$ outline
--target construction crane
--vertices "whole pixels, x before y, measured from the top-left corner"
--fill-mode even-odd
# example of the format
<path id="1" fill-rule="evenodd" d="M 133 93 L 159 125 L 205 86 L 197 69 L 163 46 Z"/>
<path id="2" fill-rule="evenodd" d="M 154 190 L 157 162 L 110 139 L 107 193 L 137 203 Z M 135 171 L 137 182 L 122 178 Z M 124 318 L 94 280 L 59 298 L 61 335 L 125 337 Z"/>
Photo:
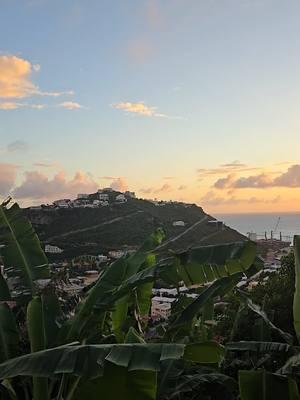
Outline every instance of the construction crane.
<path id="1" fill-rule="evenodd" d="M 276 233 L 277 230 L 281 219 L 281 217 L 278 217 L 276 224 L 273 230 L 273 233 Z"/>
<path id="2" fill-rule="evenodd" d="M 271 232 L 271 240 L 273 240 L 274 234 L 274 232 L 275 234 L 277 230 L 281 219 L 281 217 L 278 217 L 277 221 L 274 228 Z"/>

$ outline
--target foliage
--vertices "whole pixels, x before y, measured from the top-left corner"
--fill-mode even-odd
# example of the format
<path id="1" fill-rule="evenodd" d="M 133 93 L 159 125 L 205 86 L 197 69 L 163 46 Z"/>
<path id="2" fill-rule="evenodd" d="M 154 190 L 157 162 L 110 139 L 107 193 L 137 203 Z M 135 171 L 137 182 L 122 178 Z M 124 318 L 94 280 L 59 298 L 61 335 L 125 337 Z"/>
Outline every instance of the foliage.
<path id="1" fill-rule="evenodd" d="M 255 257 L 255 245 L 251 242 L 238 242 L 225 245 L 205 246 L 161 259 L 156 258 L 155 249 L 164 240 L 164 232 L 160 227 L 151 235 L 136 253 L 122 258 L 111 264 L 101 275 L 95 284 L 80 294 L 78 304 L 64 295 L 59 275 L 50 276 L 46 258 L 30 223 L 20 212 L 18 206 L 5 203 L 0 208 L 0 227 L 5 279 L 0 278 L 0 381 L 0 394 L 5 399 L 48 399 L 67 400 L 84 398 L 112 400 L 118 398 L 137 400 L 190 400 L 196 398 L 215 400 L 235 400 L 239 395 L 242 400 L 267 399 L 280 395 L 292 400 L 299 399 L 296 381 L 300 364 L 299 349 L 292 345 L 291 334 L 276 326 L 269 316 L 269 303 L 257 301 L 248 293 L 242 292 L 235 287 L 244 275 L 252 276 L 262 265 Z M 188 287 L 192 286 L 197 298 L 190 298 L 181 293 L 176 300 L 169 320 L 155 323 L 149 321 L 152 287 L 158 281 L 177 288 L 183 283 Z M 262 323 L 261 332 L 285 338 L 288 343 L 266 341 L 234 342 L 245 310 L 256 316 L 254 320 Z M 217 319 L 225 310 L 214 314 L 218 304 L 226 304 L 230 299 L 234 300 L 235 315 L 228 336 L 232 341 L 225 348 L 215 340 L 219 328 Z M 39 285 L 40 278 L 47 278 L 46 285 Z M 17 306 L 10 308 L 11 301 L 17 300 Z M 242 368 L 249 370 L 238 372 Z"/>

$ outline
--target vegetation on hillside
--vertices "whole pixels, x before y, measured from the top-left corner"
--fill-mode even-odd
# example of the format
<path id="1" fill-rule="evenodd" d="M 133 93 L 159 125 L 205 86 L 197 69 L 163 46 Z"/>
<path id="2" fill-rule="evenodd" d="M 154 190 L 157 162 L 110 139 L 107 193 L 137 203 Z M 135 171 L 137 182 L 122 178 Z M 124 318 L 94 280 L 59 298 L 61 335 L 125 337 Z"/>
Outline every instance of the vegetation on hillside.
<path id="1" fill-rule="evenodd" d="M 79 299 L 70 298 L 63 290 L 65 277 L 54 274 L 50 270 L 38 239 L 30 223 L 16 204 L 7 203 L 0 205 L 0 248 L 5 274 L 0 276 L 0 387 L 1 399 L 67 400 L 83 398 L 113 400 L 120 398 L 134 400 L 190 400 L 194 399 L 221 400 L 242 400 L 275 399 L 299 400 L 298 383 L 300 356 L 296 335 L 300 335 L 299 322 L 299 301 L 300 237 L 295 238 L 296 278 L 293 312 L 296 336 L 288 324 L 279 327 L 269 317 L 272 309 L 277 307 L 279 300 L 267 302 L 259 292 L 278 290 L 279 277 L 272 278 L 254 292 L 239 289 L 237 285 L 246 274 L 249 279 L 262 267 L 256 256 L 255 244 L 250 241 L 200 247 L 178 254 L 172 254 L 158 261 L 153 250 L 165 239 L 164 231 L 159 228 L 144 242 L 136 253 L 122 258 L 111 264 L 88 291 L 80 294 Z M 197 285 L 197 298 L 191 299 L 182 294 L 178 297 L 169 320 L 154 324 L 148 323 L 153 284 L 158 280 L 171 287 L 178 287 L 182 282 L 188 287 Z M 244 341 L 239 332 L 246 308 L 255 316 L 261 336 Z M 219 318 L 227 315 L 232 307 L 237 311 L 225 331 L 226 340 L 220 338 Z M 290 290 L 293 280 L 290 266 L 283 270 L 291 279 L 286 284 L 286 290 Z M 290 297 L 286 302 L 283 294 L 282 299 L 290 311 Z"/>

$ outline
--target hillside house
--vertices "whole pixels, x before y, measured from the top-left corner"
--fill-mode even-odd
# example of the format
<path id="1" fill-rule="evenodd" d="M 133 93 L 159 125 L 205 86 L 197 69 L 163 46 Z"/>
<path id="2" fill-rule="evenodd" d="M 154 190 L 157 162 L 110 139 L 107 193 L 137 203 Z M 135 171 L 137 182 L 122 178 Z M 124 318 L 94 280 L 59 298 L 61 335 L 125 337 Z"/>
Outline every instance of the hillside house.
<path id="1" fill-rule="evenodd" d="M 127 191 L 125 191 L 124 195 L 127 197 L 132 198 L 136 198 L 135 192 Z"/>
<path id="2" fill-rule="evenodd" d="M 184 227 L 185 226 L 185 222 L 180 220 L 181 221 L 175 221 L 171 224 L 174 226 L 179 227 Z"/>
<path id="3" fill-rule="evenodd" d="M 45 247 L 45 253 L 58 254 L 62 253 L 63 251 L 64 250 L 58 247 L 59 246 L 55 246 L 48 244 L 46 244 Z"/>
<path id="4" fill-rule="evenodd" d="M 116 202 L 120 203 L 124 203 L 128 201 L 127 200 L 124 194 L 121 194 L 117 195 L 115 199 L 116 201 Z"/>
<path id="5" fill-rule="evenodd" d="M 59 199 L 61 200 L 57 200 L 52 203 L 57 207 L 62 208 L 69 208 L 71 203 L 71 200 L 69 199 Z"/>
<path id="6" fill-rule="evenodd" d="M 98 194 L 98 199 L 102 201 L 108 201 L 109 199 L 109 195 L 105 193 L 102 193 Z"/>
<path id="7" fill-rule="evenodd" d="M 87 194 L 78 194 L 77 197 L 77 199 L 88 199 L 89 197 L 89 195 Z"/>
<path id="8" fill-rule="evenodd" d="M 125 252 L 122 250 L 112 250 L 108 252 L 108 256 L 112 258 L 118 259 L 125 255 Z"/>
<path id="9" fill-rule="evenodd" d="M 172 303 L 177 300 L 174 298 L 169 298 L 160 296 L 156 296 L 152 298 L 151 313 L 151 315 L 152 319 L 156 320 L 161 319 L 168 319 L 171 313 L 171 309 Z"/>

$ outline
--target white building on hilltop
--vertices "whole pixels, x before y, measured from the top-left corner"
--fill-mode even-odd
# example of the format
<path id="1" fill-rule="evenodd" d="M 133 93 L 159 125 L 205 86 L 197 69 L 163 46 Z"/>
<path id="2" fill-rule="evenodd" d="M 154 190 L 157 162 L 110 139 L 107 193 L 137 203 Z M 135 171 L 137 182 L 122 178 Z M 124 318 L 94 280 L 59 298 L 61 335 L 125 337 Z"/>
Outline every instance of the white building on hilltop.
<path id="1" fill-rule="evenodd" d="M 98 195 L 98 199 L 102 201 L 108 201 L 109 199 L 109 195 L 104 193 L 99 193 Z"/>
<path id="2" fill-rule="evenodd" d="M 70 207 L 71 201 L 70 199 L 60 199 L 62 200 L 57 200 L 53 202 L 54 205 L 60 208 L 66 208 Z"/>
<path id="3" fill-rule="evenodd" d="M 135 198 L 136 198 L 135 192 L 127 191 L 126 190 L 124 194 L 126 197 Z"/>
<path id="4" fill-rule="evenodd" d="M 128 201 L 127 200 L 124 194 L 120 194 L 116 196 L 115 200 L 120 203 L 124 203 Z"/>

